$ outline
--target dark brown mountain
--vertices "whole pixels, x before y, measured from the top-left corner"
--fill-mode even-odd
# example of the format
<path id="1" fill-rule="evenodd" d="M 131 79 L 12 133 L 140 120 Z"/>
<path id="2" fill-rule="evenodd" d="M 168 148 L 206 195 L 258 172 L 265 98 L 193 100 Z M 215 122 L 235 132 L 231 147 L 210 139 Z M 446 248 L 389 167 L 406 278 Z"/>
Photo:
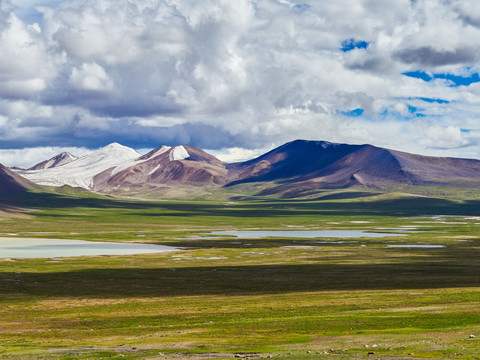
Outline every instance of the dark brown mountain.
<path id="1" fill-rule="evenodd" d="M 175 186 L 203 186 L 210 185 L 221 186 L 226 183 L 227 175 L 226 164 L 217 159 L 211 155 L 198 148 L 189 146 L 180 146 L 169 148 L 162 146 L 136 159 L 131 165 L 122 170 L 112 174 L 110 170 L 105 171 L 94 177 L 94 189 L 99 191 L 114 188 L 130 188 L 160 185 Z"/>
<path id="2" fill-rule="evenodd" d="M 357 185 L 372 188 L 383 188 L 389 185 L 428 185 L 432 184 L 446 185 L 453 181 L 465 179 L 474 179 L 480 177 L 480 160 L 432 157 L 410 154 L 377 147 L 370 145 L 356 145 L 336 144 L 320 141 L 311 141 L 297 140 L 281 146 L 253 160 L 228 165 L 229 175 L 229 186 L 251 182 L 265 182 L 274 181 L 281 186 L 277 189 L 283 191 L 290 187 L 315 188 L 339 188 Z"/>

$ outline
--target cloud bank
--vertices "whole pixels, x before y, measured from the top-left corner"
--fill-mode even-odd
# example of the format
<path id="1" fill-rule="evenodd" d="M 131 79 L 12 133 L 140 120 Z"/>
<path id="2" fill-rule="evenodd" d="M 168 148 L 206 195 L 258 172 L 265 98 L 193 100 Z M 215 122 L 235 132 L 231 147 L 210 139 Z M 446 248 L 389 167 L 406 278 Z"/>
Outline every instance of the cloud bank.
<path id="1" fill-rule="evenodd" d="M 151 148 L 161 145 L 187 144 L 214 150 L 230 148 L 248 150 L 272 147 L 297 138 L 356 143 L 366 143 L 414 152 L 452 156 L 479 157 L 480 79 L 478 75 L 480 55 L 480 14 L 475 0 L 345 0 L 338 2 L 278 0 L 76 0 L 0 0 L 0 148 L 0 163 L 9 149 L 100 147 L 114 141 L 137 148 Z M 240 150 L 226 150 L 230 157 Z"/>

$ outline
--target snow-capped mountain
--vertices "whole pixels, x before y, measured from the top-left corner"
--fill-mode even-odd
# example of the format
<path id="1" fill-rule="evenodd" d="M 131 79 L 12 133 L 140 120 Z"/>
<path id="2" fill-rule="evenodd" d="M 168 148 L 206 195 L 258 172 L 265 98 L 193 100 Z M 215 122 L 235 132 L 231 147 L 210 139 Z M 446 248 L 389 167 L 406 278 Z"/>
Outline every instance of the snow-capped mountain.
<path id="1" fill-rule="evenodd" d="M 123 146 L 117 143 L 113 143 L 96 151 L 61 166 L 35 170 L 16 171 L 16 173 L 39 185 L 59 186 L 66 185 L 74 187 L 81 187 L 85 189 L 91 189 L 93 185 L 93 178 L 98 174 L 109 169 L 114 169 L 118 166 L 132 161 L 140 156 L 138 152 L 131 148 Z"/>
<path id="2" fill-rule="evenodd" d="M 162 146 L 127 164 L 127 163 L 117 167 L 112 171 L 106 171 L 97 175 L 94 179 L 93 184 L 93 189 L 100 191 L 106 191 L 113 188 L 120 189 L 146 187 L 144 186 L 153 187 L 160 185 L 172 186 L 185 185 L 192 186 L 215 185 L 221 185 L 225 184 L 227 177 L 226 164 L 200 149 L 195 147 L 181 145 L 171 148 L 166 146 Z"/>
<path id="3" fill-rule="evenodd" d="M 49 168 L 58 167 L 69 163 L 78 159 L 79 158 L 67 152 L 63 152 L 47 160 L 41 162 L 28 169 L 29 170 L 40 170 Z"/>
<path id="4" fill-rule="evenodd" d="M 144 186 L 153 184 L 172 183 L 195 185 L 204 185 L 208 183 L 223 184 L 226 180 L 227 171 L 226 164 L 197 148 L 182 145 L 173 147 L 161 146 L 144 155 L 139 154 L 136 150 L 114 143 L 61 166 L 24 170 L 13 170 L 38 185 L 59 186 L 68 185 L 74 187 L 81 187 L 88 190 L 102 191 L 114 187 Z M 40 163 L 51 165 L 53 158 Z"/>

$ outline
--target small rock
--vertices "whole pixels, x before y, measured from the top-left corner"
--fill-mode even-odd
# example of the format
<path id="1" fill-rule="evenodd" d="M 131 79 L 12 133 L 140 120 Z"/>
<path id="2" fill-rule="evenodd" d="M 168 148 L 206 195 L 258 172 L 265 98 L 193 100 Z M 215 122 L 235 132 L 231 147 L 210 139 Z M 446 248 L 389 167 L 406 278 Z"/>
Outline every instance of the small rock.
<path id="1" fill-rule="evenodd" d="M 472 334 L 468 337 L 471 338 L 475 338 L 475 335 Z"/>
<path id="2" fill-rule="evenodd" d="M 364 345 L 365 348 L 369 348 L 369 345 L 365 344 L 367 345 Z"/>
<path id="3" fill-rule="evenodd" d="M 310 352 L 312 351 L 307 351 L 308 354 L 312 353 Z"/>
<path id="4" fill-rule="evenodd" d="M 376 354 L 373 352 L 368 352 L 367 355 L 370 356 Z"/>
<path id="5" fill-rule="evenodd" d="M 372 347 L 372 348 L 376 348 L 379 346 L 377 344 L 373 344 Z"/>

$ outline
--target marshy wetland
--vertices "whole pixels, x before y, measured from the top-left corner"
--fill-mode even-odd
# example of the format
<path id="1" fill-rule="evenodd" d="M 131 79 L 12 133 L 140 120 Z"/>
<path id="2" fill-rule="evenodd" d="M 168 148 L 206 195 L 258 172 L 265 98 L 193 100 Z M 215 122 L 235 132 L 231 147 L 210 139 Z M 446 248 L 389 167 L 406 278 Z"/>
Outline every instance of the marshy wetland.
<path id="1" fill-rule="evenodd" d="M 75 240 L 170 246 L 184 250 L 150 254 L 45 258 L 0 258 L 0 359 L 232 359 L 236 357 L 295 359 L 342 359 L 368 356 L 383 359 L 435 358 L 476 359 L 480 350 L 480 204 L 476 201 L 457 201 L 386 194 L 376 197 L 329 201 L 277 200 L 146 202 L 58 195 L 31 202 L 27 212 L 13 212 L 7 209 L 0 215 L 0 237 Z M 381 238 L 317 236 L 313 238 L 287 237 L 277 232 L 265 237 L 232 236 L 222 232 L 245 231 L 316 231 L 361 230 L 370 233 L 384 233 Z"/>

